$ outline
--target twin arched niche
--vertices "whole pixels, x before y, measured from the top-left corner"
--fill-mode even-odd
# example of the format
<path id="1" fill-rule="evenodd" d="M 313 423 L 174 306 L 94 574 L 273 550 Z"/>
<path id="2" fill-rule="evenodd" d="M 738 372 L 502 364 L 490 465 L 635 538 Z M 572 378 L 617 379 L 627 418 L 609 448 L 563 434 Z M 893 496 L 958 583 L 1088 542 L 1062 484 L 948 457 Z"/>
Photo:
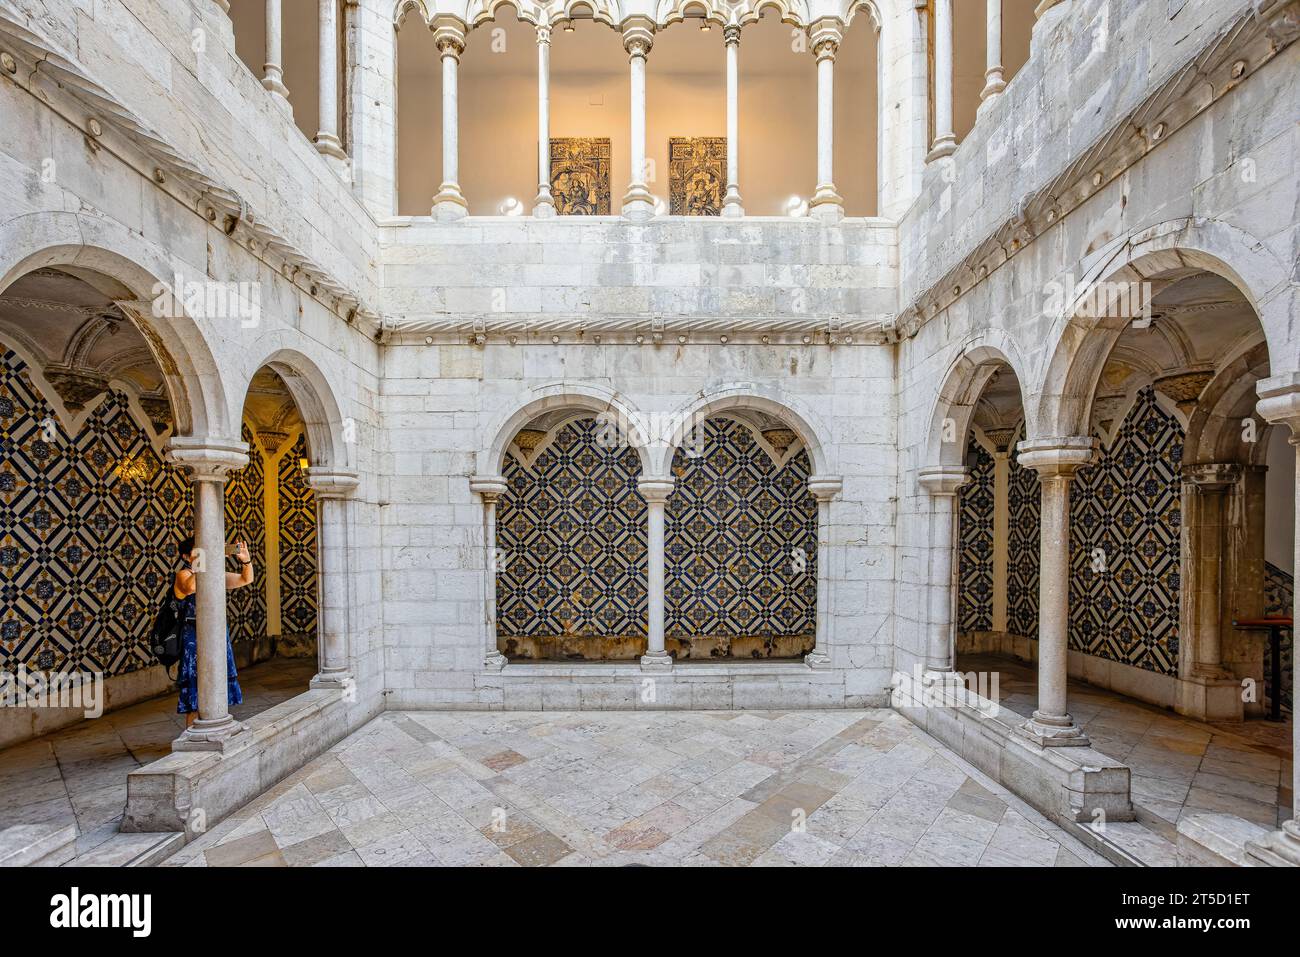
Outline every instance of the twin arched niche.
<path id="1" fill-rule="evenodd" d="M 649 554 L 646 501 L 641 491 L 642 457 L 608 416 L 588 411 L 561 410 L 542 415 L 514 434 L 503 459 L 505 490 L 496 504 L 496 648 L 510 660 L 636 660 L 646 653 L 649 609 L 647 582 L 651 562 L 663 563 L 665 647 L 675 659 L 795 659 L 812 650 L 816 640 L 817 560 L 817 502 L 809 491 L 811 460 L 796 432 L 770 416 L 750 410 L 711 414 L 699 420 L 672 453 L 673 490 L 666 501 L 663 555 Z"/>

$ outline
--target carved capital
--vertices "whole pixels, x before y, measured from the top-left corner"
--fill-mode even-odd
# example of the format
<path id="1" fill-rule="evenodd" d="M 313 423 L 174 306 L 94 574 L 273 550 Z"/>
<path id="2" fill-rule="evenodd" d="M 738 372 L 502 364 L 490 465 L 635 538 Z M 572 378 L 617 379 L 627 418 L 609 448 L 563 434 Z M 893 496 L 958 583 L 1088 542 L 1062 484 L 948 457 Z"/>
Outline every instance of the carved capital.
<path id="1" fill-rule="evenodd" d="M 166 460 L 176 466 L 187 470 L 195 481 L 225 482 L 229 473 L 243 468 L 249 461 L 247 444 L 239 440 L 213 437 L 178 436 L 169 440 L 166 449 Z"/>
<path id="2" fill-rule="evenodd" d="M 958 490 L 970 480 L 970 470 L 962 466 L 950 465 L 943 465 L 926 468 L 921 470 L 918 477 L 919 484 L 932 496 L 952 496 L 957 494 Z"/>
<path id="3" fill-rule="evenodd" d="M 653 45 L 655 29 L 655 24 L 652 19 L 642 16 L 636 16 L 627 18 L 622 25 L 622 38 L 626 52 L 633 58 L 643 58 L 647 57 Z"/>
<path id="4" fill-rule="evenodd" d="M 1256 388 L 1260 399 L 1256 407 L 1258 414 L 1267 421 L 1274 424 L 1286 424 L 1291 430 L 1291 440 L 1294 445 L 1300 440 L 1300 373 L 1294 372 L 1273 376 L 1258 383 Z"/>
<path id="5" fill-rule="evenodd" d="M 503 476 L 491 476 L 478 475 L 470 477 L 470 491 L 479 496 L 485 505 L 496 503 L 508 490 L 507 482 Z"/>
<path id="6" fill-rule="evenodd" d="M 1188 485 L 1207 492 L 1218 492 L 1228 490 L 1240 480 L 1242 473 L 1242 467 L 1235 463 L 1198 463 L 1184 466 L 1182 473 L 1183 481 Z"/>
<path id="7" fill-rule="evenodd" d="M 809 491 L 819 503 L 830 503 L 843 489 L 843 477 L 836 475 L 811 475 L 808 480 L 808 487 Z"/>
<path id="8" fill-rule="evenodd" d="M 318 467 L 309 467 L 306 471 L 306 481 L 318 499 L 339 499 L 349 497 L 359 487 L 360 481 L 357 473 Z"/>
<path id="9" fill-rule="evenodd" d="M 1098 442 L 1092 436 L 1073 436 L 1071 437 L 1047 438 L 1022 441 L 1017 444 L 1018 460 L 1022 466 L 1035 469 L 1041 477 L 1058 476 L 1071 476 L 1079 469 L 1091 463 Z"/>
<path id="10" fill-rule="evenodd" d="M 827 17 L 816 21 L 808 27 L 807 31 L 812 51 L 819 63 L 825 59 L 834 60 L 843 37 L 843 27 L 838 19 Z"/>
<path id="11" fill-rule="evenodd" d="M 675 479 L 671 477 L 643 477 L 638 480 L 638 489 L 647 503 L 665 503 L 675 487 Z"/>
<path id="12" fill-rule="evenodd" d="M 451 57 L 458 60 L 464 51 L 467 32 L 466 25 L 458 18 L 445 15 L 441 15 L 436 17 L 430 25 L 430 29 L 434 36 L 435 45 L 442 57 Z"/>
<path id="13" fill-rule="evenodd" d="M 738 45 L 740 41 L 742 28 L 738 25 L 733 24 L 729 24 L 723 27 L 723 37 L 725 45 Z"/>

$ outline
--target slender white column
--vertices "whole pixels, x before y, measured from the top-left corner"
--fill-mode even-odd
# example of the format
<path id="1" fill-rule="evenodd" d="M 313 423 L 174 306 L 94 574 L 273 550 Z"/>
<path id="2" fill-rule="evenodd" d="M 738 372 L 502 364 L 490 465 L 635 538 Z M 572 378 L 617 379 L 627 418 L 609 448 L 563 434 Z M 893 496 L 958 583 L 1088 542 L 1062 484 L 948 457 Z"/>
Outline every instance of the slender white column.
<path id="1" fill-rule="evenodd" d="M 318 592 L 321 615 L 318 656 L 319 672 L 311 681 L 311 687 L 349 687 L 352 681 L 349 641 L 349 584 L 352 577 L 349 505 L 350 497 L 359 485 L 359 478 L 355 473 L 312 467 L 307 470 L 307 482 L 315 494 L 317 505 Z"/>
<path id="2" fill-rule="evenodd" d="M 497 635 L 497 599 L 496 578 L 500 564 L 497 547 L 496 524 L 496 509 L 498 501 L 509 490 L 505 478 L 501 476 L 475 476 L 470 479 L 470 490 L 479 495 L 484 507 L 483 529 L 484 555 L 484 572 L 482 593 L 483 607 L 483 659 L 485 669 L 499 671 L 506 666 L 507 660 L 498 648 Z"/>
<path id="3" fill-rule="evenodd" d="M 314 140 L 317 150 L 325 155 L 340 159 L 347 159 L 337 133 L 338 115 L 338 25 L 336 0 L 318 0 L 318 30 L 319 64 L 318 80 L 319 130 Z"/>
<path id="4" fill-rule="evenodd" d="M 981 93 L 981 101 L 988 101 L 995 97 L 1005 89 L 1004 70 L 1002 62 L 1002 0 L 986 0 L 986 83 Z"/>
<path id="5" fill-rule="evenodd" d="M 818 510 L 816 584 L 815 641 L 813 650 L 805 655 L 804 662 L 808 667 L 815 669 L 831 668 L 833 661 L 833 622 L 831 590 L 832 572 L 832 528 L 830 510 L 831 504 L 842 489 L 843 483 L 842 477 L 829 475 L 814 475 L 809 477 L 808 484 L 809 492 L 816 498 Z"/>
<path id="6" fill-rule="evenodd" d="M 1296 449 L 1295 496 L 1294 515 L 1300 515 L 1300 372 L 1274 376 L 1260 382 L 1256 387 L 1261 400 L 1257 405 L 1258 412 L 1267 421 L 1288 426 L 1291 433 L 1290 442 Z M 1247 853 L 1253 861 L 1275 866 L 1300 866 L 1300 720 L 1293 721 L 1292 818 L 1264 840 L 1247 844 Z M 1300 569 L 1300 522 L 1296 522 L 1294 541 L 1294 568 Z M 1293 688 L 1300 687 L 1300 655 L 1293 654 Z M 1300 620 L 1300 596 L 1296 596 L 1293 621 Z"/>
<path id="7" fill-rule="evenodd" d="M 950 155 L 956 150 L 953 115 L 953 31 L 952 0 L 935 0 L 935 47 L 934 108 L 935 139 L 926 161 Z"/>
<path id="8" fill-rule="evenodd" d="M 931 527 L 929 547 L 929 605 L 926 671 L 947 675 L 955 670 L 955 622 L 956 564 L 954 560 L 957 523 L 958 489 L 969 481 L 970 471 L 963 466 L 949 465 L 923 469 L 918 480 L 931 496 Z"/>
<path id="9" fill-rule="evenodd" d="M 836 191 L 833 174 L 834 136 L 834 60 L 843 35 L 839 21 L 829 18 L 823 18 L 812 25 L 808 32 L 817 67 L 817 185 L 810 203 L 810 214 L 820 219 L 833 222 L 842 218 L 844 214 L 842 197 Z"/>
<path id="10" fill-rule="evenodd" d="M 458 181 L 458 63 L 465 46 L 465 25 L 457 19 L 447 16 L 438 16 L 432 26 L 442 65 L 442 179 L 438 193 L 433 200 L 433 214 L 440 222 L 458 219 L 468 214 L 468 207 Z"/>
<path id="11" fill-rule="evenodd" d="M 282 55 L 282 0 L 266 0 L 265 5 L 266 32 L 264 74 L 261 81 L 264 88 L 276 95 L 278 102 L 287 107 L 287 100 L 289 93 L 283 82 Z"/>
<path id="12" fill-rule="evenodd" d="M 1075 724 L 1067 708 L 1070 555 L 1070 487 L 1075 471 L 1091 462 L 1095 442 L 1089 436 L 1035 440 L 1019 443 L 1019 462 L 1039 472 L 1041 489 L 1038 707 L 1020 731 L 1042 746 L 1089 745 L 1087 737 Z"/>
<path id="13" fill-rule="evenodd" d="M 642 671 L 670 671 L 674 662 L 665 649 L 665 520 L 666 502 L 673 489 L 675 479 L 642 477 L 638 482 L 638 488 L 647 504 L 647 563 L 648 633 L 647 652 L 641 659 Z"/>
<path id="14" fill-rule="evenodd" d="M 233 719 L 229 711 L 227 688 L 227 629 L 226 606 L 224 484 L 230 472 L 244 467 L 248 462 L 247 445 L 231 439 L 199 443 L 182 438 L 170 442 L 168 450 L 170 462 L 189 470 L 193 482 L 196 591 L 196 639 L 199 716 L 174 744 L 174 750 L 222 749 L 224 741 L 243 730 L 243 725 Z M 264 570 L 255 569 L 255 574 L 264 574 Z"/>
<path id="15" fill-rule="evenodd" d="M 551 30 L 550 25 L 538 25 L 537 30 L 538 60 L 538 173 L 539 185 L 533 212 L 536 217 L 550 217 L 556 214 L 553 198 L 550 191 L 549 98 L 549 69 Z"/>
<path id="16" fill-rule="evenodd" d="M 644 220 L 654 216 L 654 198 L 649 192 L 646 180 L 646 61 L 653 43 L 654 23 L 648 17 L 637 16 L 628 19 L 623 28 L 623 43 L 629 56 L 631 97 L 630 158 L 630 177 L 628 189 L 623 199 L 622 214 L 629 219 Z"/>
<path id="17" fill-rule="evenodd" d="M 723 30 L 726 58 L 727 109 L 727 181 L 725 197 L 721 215 L 730 218 L 744 216 L 738 181 L 739 127 L 738 88 L 738 63 L 741 28 L 737 25 L 727 25 Z"/>

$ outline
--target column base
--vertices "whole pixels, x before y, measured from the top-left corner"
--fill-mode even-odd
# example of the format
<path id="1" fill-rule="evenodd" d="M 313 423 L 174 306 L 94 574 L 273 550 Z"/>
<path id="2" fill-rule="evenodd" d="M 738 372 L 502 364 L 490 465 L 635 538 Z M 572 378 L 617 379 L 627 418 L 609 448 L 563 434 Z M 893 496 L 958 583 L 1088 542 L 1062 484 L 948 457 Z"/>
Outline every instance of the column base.
<path id="1" fill-rule="evenodd" d="M 621 212 L 623 217 L 633 221 L 645 221 L 655 217 L 655 202 L 654 198 L 643 185 L 635 184 L 630 187 L 623 198 Z"/>
<path id="2" fill-rule="evenodd" d="M 994 98 L 999 94 L 1005 90 L 1006 86 L 1001 69 L 986 74 L 986 84 L 980 95 L 982 103 Z"/>
<path id="3" fill-rule="evenodd" d="M 831 656 L 828 653 L 823 651 L 813 650 L 805 655 L 803 660 L 806 666 L 814 670 L 829 670 L 832 666 Z"/>
<path id="4" fill-rule="evenodd" d="M 939 159 L 950 156 L 958 149 L 954 134 L 949 134 L 936 140 L 931 150 L 927 155 L 925 160 L 927 164 Z"/>
<path id="5" fill-rule="evenodd" d="M 1281 829 L 1272 833 L 1262 841 L 1247 843 L 1245 849 L 1246 857 L 1263 866 L 1282 867 L 1300 867 L 1300 826 L 1295 819 L 1283 823 Z"/>
<path id="6" fill-rule="evenodd" d="M 503 670 L 508 663 L 508 659 L 498 651 L 494 651 L 486 654 L 484 660 L 484 669 L 488 671 L 499 672 Z"/>
<path id="7" fill-rule="evenodd" d="M 1036 710 L 1030 719 L 1016 728 L 1016 733 L 1042 747 L 1090 747 L 1091 743 L 1087 736 L 1073 721 L 1071 715 L 1048 715 Z"/>
<path id="8" fill-rule="evenodd" d="M 809 204 L 809 216 L 821 222 L 839 222 L 844 216 L 843 199 L 835 189 L 834 184 L 818 184 Z"/>
<path id="9" fill-rule="evenodd" d="M 734 184 L 727 187 L 723 205 L 721 212 L 721 216 L 725 218 L 739 218 L 744 216 L 744 211 L 740 194 L 737 187 Z"/>
<path id="10" fill-rule="evenodd" d="M 243 723 L 236 721 L 230 714 L 211 722 L 199 718 L 172 743 L 172 751 L 222 751 L 229 742 L 247 729 Z"/>
<path id="11" fill-rule="evenodd" d="M 468 206 L 458 184 L 445 182 L 440 185 L 440 189 L 433 199 L 433 204 L 431 214 L 438 222 L 451 222 L 462 218 L 468 215 Z"/>
<path id="12" fill-rule="evenodd" d="M 350 687 L 355 687 L 355 682 L 350 671 L 340 670 L 338 671 L 322 671 L 309 680 L 309 687 L 313 689 L 336 689 L 345 690 Z"/>
<path id="13" fill-rule="evenodd" d="M 317 134 L 313 141 L 316 150 L 323 155 L 343 160 L 348 158 L 337 135 L 322 131 Z"/>
<path id="14" fill-rule="evenodd" d="M 553 218 L 558 215 L 557 211 L 552 201 L 548 198 L 545 202 L 538 201 L 534 206 L 532 214 L 535 218 Z"/>
<path id="15" fill-rule="evenodd" d="M 1244 705 L 1241 695 L 1241 686 L 1237 679 L 1221 669 L 1214 669 L 1179 679 L 1177 687 L 1175 709 L 1177 713 L 1202 720 L 1211 721 L 1220 720 L 1241 722 L 1244 718 Z"/>
<path id="16" fill-rule="evenodd" d="M 640 667 L 643 672 L 654 672 L 663 673 L 672 671 L 674 662 L 672 656 L 665 652 L 649 652 L 640 658 Z"/>
<path id="17" fill-rule="evenodd" d="M 269 73 L 262 78 L 261 85 L 273 95 L 273 99 L 280 108 L 288 111 L 292 116 L 292 108 L 288 102 L 289 91 L 282 81 L 282 74 L 278 73 Z"/>

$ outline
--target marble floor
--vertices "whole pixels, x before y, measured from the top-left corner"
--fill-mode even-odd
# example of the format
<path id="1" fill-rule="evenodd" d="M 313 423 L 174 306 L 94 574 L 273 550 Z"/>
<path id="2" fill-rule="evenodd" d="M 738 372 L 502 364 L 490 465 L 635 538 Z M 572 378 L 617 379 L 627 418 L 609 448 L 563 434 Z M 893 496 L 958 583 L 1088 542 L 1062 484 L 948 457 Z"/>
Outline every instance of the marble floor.
<path id="1" fill-rule="evenodd" d="M 387 712 L 169 858 L 177 866 L 584 865 L 912 865 L 1106 866 L 1106 862 L 893 711 L 777 712 Z"/>
<path id="2" fill-rule="evenodd" d="M 1261 720 L 1207 724 L 1071 679 L 1068 692 L 1069 710 L 1099 751 L 1131 767 L 1133 801 L 1167 823 L 1170 834 L 1183 814 L 1200 810 L 1229 813 L 1272 828 L 1291 817 L 1292 746 L 1290 721 L 1279 723 Z M 962 656 L 957 663 L 960 672 L 998 672 L 1000 704 L 1028 717 L 1036 706 L 1036 667 L 1006 658 L 989 656 Z"/>
<path id="3" fill-rule="evenodd" d="M 85 853 L 115 834 L 126 800 L 127 773 L 169 753 L 171 743 L 184 728 L 184 717 L 176 713 L 176 695 L 171 694 L 152 699 L 0 751 L 0 828 L 20 824 L 75 824 L 78 832 L 77 854 Z M 318 663 L 313 659 L 275 659 L 240 671 L 244 703 L 231 709 L 236 718 L 246 719 L 307 689 Z"/>

